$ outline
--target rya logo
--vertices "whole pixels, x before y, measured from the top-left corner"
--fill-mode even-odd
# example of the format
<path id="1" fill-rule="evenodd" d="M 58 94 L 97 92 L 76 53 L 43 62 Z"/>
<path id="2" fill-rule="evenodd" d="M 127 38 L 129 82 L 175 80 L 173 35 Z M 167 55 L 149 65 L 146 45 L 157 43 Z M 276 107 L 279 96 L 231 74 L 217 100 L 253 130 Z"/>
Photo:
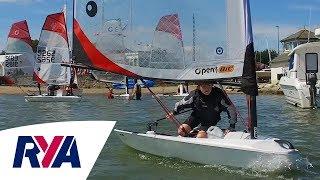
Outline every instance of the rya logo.
<path id="1" fill-rule="evenodd" d="M 24 160 L 29 159 L 30 164 L 32 168 L 60 168 L 63 163 L 67 163 L 71 165 L 72 168 L 81 168 L 80 163 L 77 145 L 74 136 L 54 136 L 50 145 L 43 136 L 19 136 L 16 149 L 13 166 L 15 168 L 21 168 L 22 164 Z M 39 163 L 39 158 L 41 160 Z"/>

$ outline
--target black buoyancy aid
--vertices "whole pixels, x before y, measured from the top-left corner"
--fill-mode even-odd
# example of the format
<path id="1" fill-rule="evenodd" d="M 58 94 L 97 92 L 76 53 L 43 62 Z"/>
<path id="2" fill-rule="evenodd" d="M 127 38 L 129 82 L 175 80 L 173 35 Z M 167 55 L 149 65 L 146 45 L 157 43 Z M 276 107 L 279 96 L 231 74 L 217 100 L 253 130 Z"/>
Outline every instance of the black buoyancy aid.
<path id="1" fill-rule="evenodd" d="M 223 93 L 216 88 L 213 88 L 210 94 L 208 95 L 204 95 L 200 90 L 196 90 L 195 93 L 194 97 L 193 112 L 191 115 L 195 117 L 201 124 L 203 126 L 213 126 L 217 124 L 220 120 L 221 119 L 220 114 L 220 113 L 226 109 L 223 105 L 222 107 L 221 101 L 223 98 Z"/>

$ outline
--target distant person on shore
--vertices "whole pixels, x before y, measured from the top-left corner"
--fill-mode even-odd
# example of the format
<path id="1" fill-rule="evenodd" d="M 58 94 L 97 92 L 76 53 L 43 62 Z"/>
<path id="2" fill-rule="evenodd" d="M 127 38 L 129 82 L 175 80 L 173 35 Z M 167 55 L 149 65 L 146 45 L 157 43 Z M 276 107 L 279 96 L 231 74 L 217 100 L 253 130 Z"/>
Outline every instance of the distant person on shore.
<path id="1" fill-rule="evenodd" d="M 134 79 L 134 84 L 135 82 L 134 87 L 132 93 L 130 96 L 129 100 L 132 100 L 135 96 L 135 100 L 141 100 L 142 93 L 141 91 L 141 87 L 137 80 L 138 79 Z"/>
<path id="2" fill-rule="evenodd" d="M 40 83 L 37 83 L 38 91 L 39 91 L 39 95 L 41 95 L 42 94 L 41 89 Z"/>
<path id="3" fill-rule="evenodd" d="M 108 92 L 106 94 L 107 99 L 114 99 L 113 88 L 107 87 L 108 88 Z"/>
<path id="4" fill-rule="evenodd" d="M 236 110 L 224 92 L 218 87 L 214 87 L 212 83 L 207 81 L 198 82 L 198 88 L 190 92 L 190 94 L 175 104 L 174 112 L 167 116 L 167 118 L 182 111 L 183 109 L 190 108 L 192 109 L 192 112 L 188 119 L 178 128 L 178 134 L 182 136 L 187 136 L 194 128 L 198 126 L 197 138 L 207 138 L 207 130 L 212 126 L 216 126 L 221 119 L 220 115 L 223 110 L 228 113 L 229 120 L 230 126 L 225 132 L 225 134 L 231 131 L 235 131 L 235 125 L 237 121 L 237 117 Z"/>
<path id="5" fill-rule="evenodd" d="M 187 91 L 185 85 L 181 84 L 179 85 L 178 86 L 177 93 L 180 94 L 182 88 L 183 93 L 182 91 L 183 94 L 187 93 Z"/>

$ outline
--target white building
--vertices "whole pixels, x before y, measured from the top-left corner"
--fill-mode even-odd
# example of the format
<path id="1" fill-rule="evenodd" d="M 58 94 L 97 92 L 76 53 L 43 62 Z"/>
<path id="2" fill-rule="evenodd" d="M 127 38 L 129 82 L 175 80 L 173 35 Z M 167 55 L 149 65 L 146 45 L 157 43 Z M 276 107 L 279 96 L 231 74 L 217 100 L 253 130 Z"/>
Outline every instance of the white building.
<path id="1" fill-rule="evenodd" d="M 316 42 L 320 40 L 316 37 L 315 38 L 315 33 L 310 31 L 306 29 L 303 29 L 281 40 L 281 42 L 283 46 L 283 53 L 278 56 L 275 58 L 270 62 L 271 74 L 271 84 L 278 84 L 280 80 L 280 79 L 285 73 L 288 69 L 288 62 L 290 57 L 288 56 L 292 51 L 293 49 L 302 44 L 307 43 L 309 38 L 309 42 Z"/>

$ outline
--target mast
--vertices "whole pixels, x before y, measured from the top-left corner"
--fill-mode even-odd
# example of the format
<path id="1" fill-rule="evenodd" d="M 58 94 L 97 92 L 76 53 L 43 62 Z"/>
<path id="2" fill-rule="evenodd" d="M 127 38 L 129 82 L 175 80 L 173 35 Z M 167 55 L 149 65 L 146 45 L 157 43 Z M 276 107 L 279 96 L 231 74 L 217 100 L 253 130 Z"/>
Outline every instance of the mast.
<path id="1" fill-rule="evenodd" d="M 68 33 L 67 22 L 67 6 L 68 5 L 64 4 L 62 12 L 64 13 L 65 25 L 65 27 L 67 35 L 67 42 L 69 50 L 69 55 L 70 53 L 70 46 Z"/>
<path id="2" fill-rule="evenodd" d="M 268 52 L 269 60 L 269 64 L 270 63 L 272 59 L 271 57 L 271 53 L 269 48 L 269 44 L 267 38 L 265 39 L 266 41 Z"/>
<path id="3" fill-rule="evenodd" d="M 256 101 L 256 97 L 258 94 L 258 88 L 256 78 L 256 73 L 255 69 L 256 65 L 254 57 L 255 57 L 254 50 L 253 38 L 252 27 L 251 18 L 250 5 L 249 0 L 244 0 L 243 2 L 244 7 L 245 23 L 246 45 L 245 60 L 244 62 L 241 88 L 242 90 L 247 96 L 246 96 L 248 107 L 249 130 L 251 135 L 251 139 L 256 139 L 257 137 L 257 114 Z"/>
<path id="4" fill-rule="evenodd" d="M 253 86 L 252 92 L 249 93 L 249 108 L 248 106 L 249 114 L 248 112 L 250 123 L 250 128 L 249 130 L 251 135 L 251 139 L 256 139 L 257 137 L 257 114 L 256 101 L 256 97 L 258 94 L 258 88 L 256 78 L 256 73 L 255 69 L 256 65 L 254 58 L 254 54 L 253 37 L 251 37 L 252 39 L 251 43 L 249 45 L 249 49 L 246 53 L 245 57 L 252 60 L 251 65 L 252 65 L 251 68 L 250 72 L 252 73 L 251 76 L 254 79 L 251 79 Z M 247 27 L 251 29 L 251 35 L 253 36 L 252 34 L 251 17 L 249 0 L 248 0 L 246 5 L 249 7 L 247 7 L 248 13 L 247 11 L 250 20 L 249 21 L 250 27 Z M 248 56 L 247 54 L 248 52 Z"/>
<path id="5" fill-rule="evenodd" d="M 130 0 L 130 30 L 132 34 L 133 28 L 133 4 L 132 0 Z"/>
<path id="6" fill-rule="evenodd" d="M 69 62 L 70 64 L 74 62 L 71 61 L 73 61 L 72 54 L 72 47 L 70 46 L 69 35 L 67 25 L 67 1 L 65 0 L 65 3 L 63 7 L 62 11 L 64 14 L 65 23 L 65 27 L 67 35 L 67 43 L 68 47 L 69 59 L 70 57 Z M 74 81 L 75 77 L 74 79 L 75 73 L 75 69 L 70 67 L 64 67 L 66 68 L 70 68 L 70 73 L 71 73 L 70 77 L 70 81 L 69 84 L 72 85 Z M 73 19 L 72 20 L 73 22 Z"/>
<path id="7" fill-rule="evenodd" d="M 72 46 L 71 51 L 71 59 L 73 62 L 74 54 L 73 56 L 74 41 L 74 19 L 76 14 L 75 13 L 75 6 L 76 0 L 73 0 L 72 10 L 73 8 L 72 13 L 72 33 L 71 38 L 72 36 L 72 41 L 71 48 Z"/>
<path id="8" fill-rule="evenodd" d="M 248 95 L 247 94 L 248 110 L 249 126 L 249 130 L 251 135 L 251 139 L 256 139 L 257 137 L 257 117 L 256 100 L 256 96 Z"/>
<path id="9" fill-rule="evenodd" d="M 67 21 L 67 5 L 65 0 L 65 3 L 62 9 L 62 13 L 63 11 L 65 18 L 66 23 Z"/>
<path id="10" fill-rule="evenodd" d="M 259 61 L 261 64 L 262 59 L 261 61 L 262 57 L 262 52 L 260 52 L 259 54 L 260 56 Z"/>
<path id="11" fill-rule="evenodd" d="M 195 48 L 196 35 L 195 22 L 195 16 L 193 12 L 193 61 L 196 61 L 196 56 L 195 58 L 196 54 L 196 48 L 195 50 L 196 46 Z"/>
<path id="12" fill-rule="evenodd" d="M 311 20 L 312 10 L 310 6 L 309 13 L 309 24 L 308 37 L 308 44 L 310 42 L 310 38 L 311 28 Z"/>
<path id="13" fill-rule="evenodd" d="M 182 35 L 182 33 L 180 25 L 179 25 L 179 29 L 181 33 L 181 39 L 182 47 L 183 55 L 183 59 L 184 67 L 186 67 L 185 56 L 185 49 L 183 40 Z M 179 23 L 180 24 L 180 20 Z M 178 18 L 178 20 L 179 20 L 179 19 Z"/>

